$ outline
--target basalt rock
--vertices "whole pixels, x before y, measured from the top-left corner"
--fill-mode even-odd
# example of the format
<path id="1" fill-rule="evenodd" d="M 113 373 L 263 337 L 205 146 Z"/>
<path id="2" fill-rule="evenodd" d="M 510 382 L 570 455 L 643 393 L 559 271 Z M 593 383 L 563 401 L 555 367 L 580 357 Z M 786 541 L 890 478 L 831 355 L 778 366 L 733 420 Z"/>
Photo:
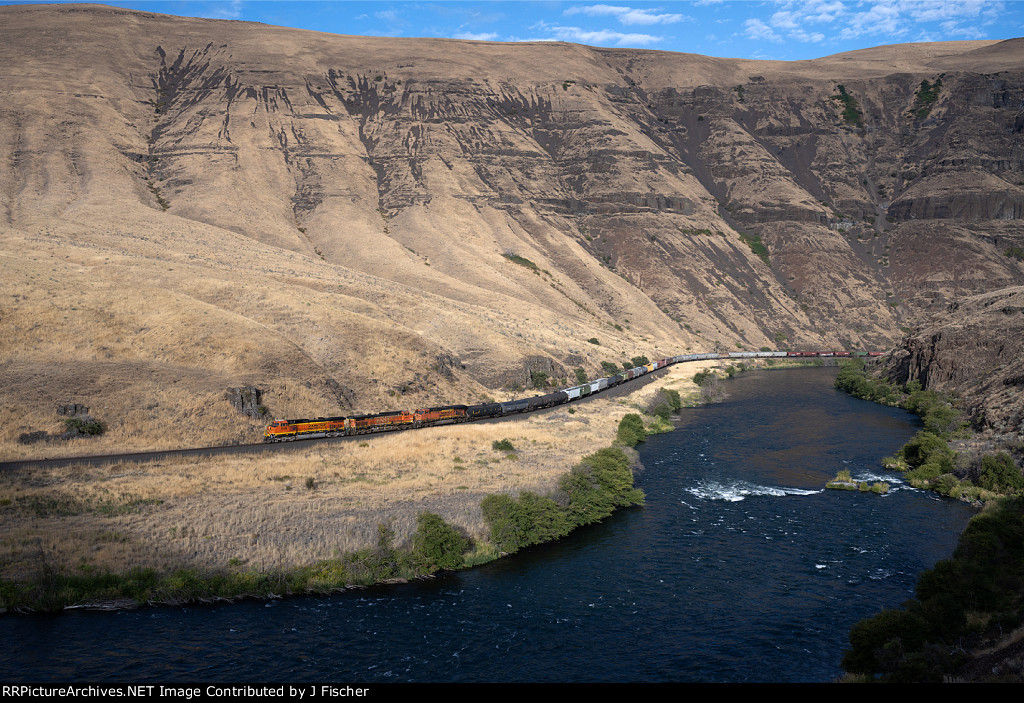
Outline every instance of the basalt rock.
<path id="1" fill-rule="evenodd" d="M 975 41 L 881 47 L 801 62 L 759 62 L 558 43 L 507 43 L 341 36 L 248 23 L 172 17 L 89 5 L 1 6 L 0 226 L 11 230 L 3 254 L 37 262 L 73 247 L 62 276 L 84 275 L 100 284 L 80 289 L 86 297 L 123 285 L 141 308 L 130 312 L 90 299 L 61 319 L 105 388 L 124 390 L 104 361 L 124 354 L 89 326 L 115 327 L 143 364 L 128 382 L 149 393 L 152 366 L 196 375 L 195 387 L 220 388 L 242 376 L 287 385 L 330 376 L 359 396 L 386 388 L 418 391 L 417 372 L 477 387 L 532 386 L 535 376 L 565 377 L 565 370 L 536 358 L 580 358 L 568 366 L 595 370 L 609 349 L 619 358 L 741 345 L 819 348 L 889 348 L 902 334 L 962 297 L 1024 284 L 1024 265 L 1004 252 L 1024 245 L 1024 40 Z M 4 313 L 1 323 L 31 365 L 54 364 L 32 323 Z M 14 266 L 10 285 L 57 298 L 65 293 L 48 274 Z M 155 270 L 178 302 L 168 309 L 148 294 Z M 438 398 L 456 390 L 429 378 L 419 385 Z M 257 418 L 259 399 L 232 399 L 240 411 Z M 255 280 L 269 286 L 264 299 L 243 292 Z M 330 387 L 324 395 L 350 405 L 349 394 Z M 936 362 L 934 377 L 958 373 Z M 922 82 L 938 83 L 942 88 L 923 96 Z M 102 309 L 111 319 L 77 314 Z M 50 387 L 46 405 L 62 397 Z M 183 261 L 164 262 L 170 249 Z"/>
<path id="2" fill-rule="evenodd" d="M 33 431 L 20 434 L 17 440 L 19 444 L 28 445 L 43 442 L 52 439 L 51 435 L 46 430 L 41 430 L 37 431 Z"/>
<path id="3" fill-rule="evenodd" d="M 265 411 L 261 405 L 262 391 L 254 386 L 248 386 L 244 387 L 238 387 L 228 388 L 224 396 L 228 401 L 236 410 L 249 417 L 255 420 L 260 420 L 265 418 Z"/>
<path id="4" fill-rule="evenodd" d="M 898 384 L 917 379 L 925 389 L 947 392 L 959 397 L 961 405 L 979 426 L 1001 433 L 1024 434 L 1024 394 L 1019 386 L 1024 382 L 1024 287 L 1017 287 L 969 297 L 951 305 L 942 313 L 937 315 L 917 333 L 905 339 L 883 365 L 884 374 Z"/>
<path id="5" fill-rule="evenodd" d="M 537 388 L 543 390 L 549 382 L 556 383 L 560 379 L 567 376 L 567 371 L 561 364 L 548 357 L 538 356 L 529 356 L 524 362 L 522 366 L 514 369 L 508 369 L 498 372 L 493 379 L 496 384 L 506 388 L 532 389 Z"/>
<path id="6" fill-rule="evenodd" d="M 328 391 L 334 398 L 340 407 L 346 409 L 352 409 L 356 398 L 354 391 L 350 388 L 341 384 L 333 378 L 325 378 L 324 384 Z"/>
<path id="7" fill-rule="evenodd" d="M 451 354 L 445 353 L 440 353 L 435 358 L 435 368 L 439 374 L 448 380 L 453 381 L 456 377 L 454 371 L 456 369 L 465 369 L 465 367 L 457 357 Z"/>
<path id="8" fill-rule="evenodd" d="M 56 411 L 58 415 L 70 417 L 87 415 L 89 411 L 88 407 L 79 403 L 63 403 L 56 406 Z"/>

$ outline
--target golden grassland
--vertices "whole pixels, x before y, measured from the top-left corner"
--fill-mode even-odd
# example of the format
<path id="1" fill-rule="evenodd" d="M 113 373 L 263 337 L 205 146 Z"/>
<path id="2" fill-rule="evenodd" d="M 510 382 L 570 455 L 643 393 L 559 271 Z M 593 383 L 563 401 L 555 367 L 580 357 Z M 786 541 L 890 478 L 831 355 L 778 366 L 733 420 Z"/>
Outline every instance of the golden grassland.
<path id="1" fill-rule="evenodd" d="M 198 458 L 170 458 L 157 461 L 12 470 L 0 475 L 0 577 L 30 578 L 41 569 L 120 572 L 133 567 L 212 570 L 233 567 L 265 571 L 298 567 L 376 544 L 378 523 L 390 523 L 399 545 L 411 538 L 419 512 L 433 511 L 477 539 L 487 535 L 478 503 L 488 493 L 544 492 L 584 456 L 613 443 L 621 416 L 643 408 L 662 386 L 688 394 L 695 390 L 692 374 L 721 362 L 696 362 L 669 367 L 640 387 L 617 397 L 601 397 L 501 422 L 475 423 L 361 437 L 331 445 L 313 442 L 298 449 Z M 515 451 L 495 451 L 493 441 L 510 439 Z"/>
<path id="2" fill-rule="evenodd" d="M 523 368 L 523 357 L 576 358 L 592 378 L 605 360 L 620 362 L 640 352 L 654 359 L 688 349 L 687 334 L 649 302 L 640 305 L 641 292 L 596 265 L 611 291 L 604 311 L 569 276 L 533 272 L 502 257 L 497 244 L 475 248 L 478 269 L 502 284 L 494 290 L 454 285 L 442 272 L 428 268 L 420 290 L 394 280 L 402 266 L 368 273 L 310 255 L 262 244 L 242 235 L 168 215 L 156 225 L 151 214 L 126 208 L 116 225 L 53 224 L 34 231 L 4 229 L 0 239 L 0 459 L 68 456 L 83 452 L 75 443 L 20 444 L 19 435 L 41 429 L 56 434 L 63 428 L 54 406 L 81 401 L 108 431 L 91 442 L 89 452 L 104 453 L 248 442 L 259 436 L 260 424 L 241 422 L 222 396 L 228 387 L 256 385 L 264 392 L 264 403 L 274 418 L 339 414 L 339 402 L 327 382 L 338 384 L 349 394 L 345 414 L 503 398 L 501 377 Z M 449 354 L 460 360 L 446 375 L 438 366 L 438 358 Z M 554 285 L 568 295 L 549 295 Z"/>

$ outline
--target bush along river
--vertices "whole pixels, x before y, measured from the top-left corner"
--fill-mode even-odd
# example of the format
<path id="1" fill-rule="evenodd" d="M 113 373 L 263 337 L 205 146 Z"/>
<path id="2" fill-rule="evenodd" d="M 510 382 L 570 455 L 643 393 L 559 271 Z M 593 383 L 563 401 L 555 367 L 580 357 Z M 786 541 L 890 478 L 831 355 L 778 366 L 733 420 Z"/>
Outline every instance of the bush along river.
<path id="1" fill-rule="evenodd" d="M 9 645 L 0 654 L 0 678 L 5 682 L 410 682 L 533 681 L 810 682 L 836 679 L 854 622 L 912 597 L 917 574 L 950 555 L 973 510 L 966 505 L 907 487 L 879 463 L 914 435 L 920 422 L 905 411 L 858 400 L 831 388 L 836 369 L 812 368 L 744 373 L 725 385 L 731 396 L 720 404 L 683 411 L 677 431 L 652 437 L 638 447 L 645 467 L 636 480 L 647 496 L 645 507 L 622 510 L 600 524 L 580 529 L 557 543 L 537 546 L 469 571 L 447 573 L 429 581 L 371 588 L 330 596 L 140 610 L 117 613 L 72 612 L 54 616 L 4 617 L 1 622 Z M 825 490 L 824 484 L 844 468 L 857 480 L 887 480 L 893 487 L 887 495 Z"/>

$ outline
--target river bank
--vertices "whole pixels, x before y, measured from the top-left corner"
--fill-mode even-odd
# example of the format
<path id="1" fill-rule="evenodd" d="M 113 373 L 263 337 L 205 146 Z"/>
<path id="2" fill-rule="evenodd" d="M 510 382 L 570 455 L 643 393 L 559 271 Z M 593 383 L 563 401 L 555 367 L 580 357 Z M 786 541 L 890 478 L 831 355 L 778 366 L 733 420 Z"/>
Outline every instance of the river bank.
<path id="1" fill-rule="evenodd" d="M 516 556 L 406 584 L 383 585 L 331 595 L 142 609 L 114 614 L 80 611 L 5 618 L 6 633 L 18 645 L 0 654 L 0 673 L 6 681 L 72 680 L 197 682 L 349 680 L 363 682 L 671 682 L 821 682 L 837 678 L 850 627 L 862 617 L 905 601 L 918 573 L 949 555 L 972 510 L 954 501 L 942 501 L 898 483 L 886 498 L 824 491 L 821 484 L 843 466 L 863 481 L 879 474 L 877 459 L 902 445 L 916 431 L 906 412 L 859 401 L 830 389 L 835 369 L 810 369 L 768 373 L 743 373 L 724 383 L 730 395 L 723 403 L 685 410 L 674 420 L 677 430 L 651 437 L 637 446 L 644 466 L 635 483 L 647 495 L 644 508 L 627 509 L 558 540 L 519 551 Z"/>
<path id="2" fill-rule="evenodd" d="M 170 458 L 148 462 L 19 469 L 0 476 L 0 580 L 3 608 L 50 609 L 78 604 L 86 583 L 92 599 L 121 605 L 146 593 L 159 603 L 337 589 L 351 584 L 332 567 L 353 556 L 366 565 L 354 584 L 423 575 L 403 568 L 373 568 L 368 554 L 411 548 L 419 515 L 432 512 L 477 544 L 466 563 L 476 563 L 496 557 L 480 505 L 485 496 L 551 492 L 570 467 L 614 442 L 620 418 L 645 407 L 663 386 L 693 397 L 698 389 L 691 378 L 698 371 L 727 365 L 711 361 L 675 365 L 659 372 L 639 387 L 499 423 L 477 423 L 366 437 L 364 441 L 255 455 L 228 455 L 209 458 Z M 390 529 L 389 546 L 381 543 L 380 524 Z"/>
<path id="3" fill-rule="evenodd" d="M 856 624 L 850 635 L 851 646 L 842 662 L 849 681 L 931 682 L 952 681 L 1024 682 L 1024 659 L 1020 654 L 1024 631 L 1024 608 L 1020 596 L 1024 582 L 1024 502 L 1024 478 L 1012 455 L 1020 451 L 1020 439 L 994 437 L 971 430 L 953 399 L 942 393 L 923 390 L 919 381 L 896 386 L 872 375 L 861 365 L 851 362 L 837 376 L 836 387 L 860 398 L 913 411 L 921 417 L 924 428 L 883 464 L 890 470 L 899 471 L 911 486 L 969 503 L 983 510 L 970 521 L 953 556 L 920 575 L 914 597 L 897 610 L 885 610 Z"/>

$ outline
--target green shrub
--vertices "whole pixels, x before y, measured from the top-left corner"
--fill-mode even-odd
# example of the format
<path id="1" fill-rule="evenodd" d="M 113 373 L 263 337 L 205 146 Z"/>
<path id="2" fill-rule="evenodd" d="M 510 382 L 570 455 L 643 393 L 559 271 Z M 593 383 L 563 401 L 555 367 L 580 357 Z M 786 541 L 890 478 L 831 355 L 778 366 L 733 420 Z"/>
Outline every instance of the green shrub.
<path id="1" fill-rule="evenodd" d="M 942 85 L 941 77 L 936 79 L 934 84 L 930 83 L 927 79 L 922 80 L 920 87 L 916 93 L 916 109 L 913 114 L 920 119 L 926 118 L 937 99 Z"/>
<path id="2" fill-rule="evenodd" d="M 918 484 L 925 485 L 925 482 L 930 482 L 945 474 L 950 473 L 953 468 L 951 456 L 941 452 L 939 455 L 929 459 L 911 471 L 906 472 L 905 477 L 910 481 L 912 485 Z"/>
<path id="3" fill-rule="evenodd" d="M 771 266 L 771 263 L 768 250 L 762 241 L 760 235 L 749 235 L 740 231 L 740 239 L 749 247 L 752 252 L 760 258 L 766 265 Z"/>
<path id="4" fill-rule="evenodd" d="M 503 256 L 514 263 L 525 267 L 537 273 L 540 271 L 539 267 L 532 261 L 526 258 L 513 253 L 504 253 Z"/>
<path id="5" fill-rule="evenodd" d="M 693 378 L 694 383 L 698 386 L 703 386 L 711 379 L 716 377 L 715 371 L 707 370 L 696 373 Z"/>
<path id="6" fill-rule="evenodd" d="M 412 559 L 418 569 L 428 573 L 440 569 L 458 569 L 464 565 L 464 554 L 471 549 L 471 541 L 455 528 L 448 524 L 437 514 L 423 511 L 417 518 L 417 530 L 413 536 Z"/>
<path id="7" fill-rule="evenodd" d="M 496 440 L 492 442 L 492 449 L 496 451 L 514 451 L 514 447 L 512 443 L 509 439 L 503 439 L 501 440 Z"/>
<path id="8" fill-rule="evenodd" d="M 963 426 L 960 414 L 946 399 L 943 395 L 934 391 L 914 390 L 902 404 L 904 408 L 919 415 L 924 423 L 926 431 L 941 437 L 948 437 Z M 907 387 L 914 387 L 909 382 Z"/>
<path id="9" fill-rule="evenodd" d="M 677 390 L 672 389 L 662 388 L 661 391 L 667 398 L 670 406 L 674 412 L 680 410 L 682 407 L 682 402 L 680 394 Z"/>
<path id="10" fill-rule="evenodd" d="M 631 413 L 624 416 L 620 421 L 617 432 L 617 440 L 626 446 L 632 447 L 646 438 L 646 431 L 644 427 L 643 420 L 639 414 Z"/>
<path id="11" fill-rule="evenodd" d="M 677 391 L 669 389 L 661 388 L 655 396 L 649 402 L 646 410 L 647 414 L 657 416 L 666 422 L 672 414 L 681 409 L 682 405 L 681 397 Z"/>
<path id="12" fill-rule="evenodd" d="M 585 370 L 581 367 L 577 367 L 574 371 L 575 377 L 577 382 L 581 384 L 587 381 L 587 376 Z"/>
<path id="13" fill-rule="evenodd" d="M 517 499 L 506 495 L 489 495 L 481 503 L 481 509 L 490 528 L 491 543 L 500 551 L 509 552 L 563 536 L 578 526 L 592 523 L 610 515 L 615 508 L 644 503 L 643 492 L 633 487 L 633 478 L 628 459 L 622 449 L 610 447 L 587 456 L 568 473 L 560 478 L 557 490 L 547 497 L 524 491 Z"/>
<path id="14" fill-rule="evenodd" d="M 74 435 L 79 435 L 96 436 L 105 433 L 105 427 L 100 421 L 87 417 L 75 417 L 66 419 L 64 421 L 67 433 Z"/>
<path id="15" fill-rule="evenodd" d="M 891 672 L 896 669 L 906 649 L 919 647 L 923 644 L 926 625 L 919 616 L 905 611 L 885 610 L 872 617 L 858 622 L 850 632 L 851 649 L 842 658 L 842 668 L 848 672 L 870 674 Z"/>
<path id="16" fill-rule="evenodd" d="M 991 491 L 1005 493 L 1021 491 L 1024 487 L 1024 478 L 1021 474 L 1021 470 L 1017 468 L 1009 454 L 1001 452 L 995 455 L 987 454 L 982 457 L 982 465 L 978 483 L 981 487 Z"/>
<path id="17" fill-rule="evenodd" d="M 608 374 L 613 374 L 619 372 L 619 367 L 615 362 L 602 361 L 601 363 L 602 371 Z"/>
<path id="18" fill-rule="evenodd" d="M 932 488 L 936 491 L 944 495 L 950 496 L 960 484 L 959 480 L 953 474 L 948 473 L 940 476 L 932 482 Z"/>
<path id="19" fill-rule="evenodd" d="M 851 649 L 844 656 L 842 666 L 847 671 L 873 676 L 881 674 L 884 682 L 938 682 L 956 673 L 963 659 L 961 655 L 966 636 L 978 642 L 1005 637 L 1005 625 L 1018 626 L 1021 616 L 1020 594 L 1024 591 L 1024 498 L 1007 498 L 994 503 L 973 518 L 962 535 L 952 558 L 939 562 L 918 578 L 914 599 L 903 603 L 903 611 L 887 610 L 856 624 L 850 634 Z M 988 623 L 987 632 L 978 632 L 979 623 Z"/>
<path id="20" fill-rule="evenodd" d="M 590 524 L 611 515 L 615 508 L 644 503 L 643 492 L 633 487 L 633 478 L 628 459 L 621 449 L 609 447 L 587 456 L 571 472 L 560 479 L 558 488 L 568 499 L 567 512 L 573 525 Z"/>
<path id="21" fill-rule="evenodd" d="M 856 126 L 861 126 L 862 122 L 862 113 L 855 98 L 847 92 L 844 85 L 840 84 L 836 88 L 840 95 L 832 96 L 833 99 L 839 102 L 843 105 L 842 117 L 846 123 Z"/>
<path id="22" fill-rule="evenodd" d="M 558 538 L 568 533 L 571 528 L 565 514 L 554 500 L 529 492 L 523 492 L 517 499 L 506 495 L 488 495 L 480 504 L 485 519 L 489 525 L 491 541 L 500 551 L 511 553 L 524 547 Z"/>
<path id="23" fill-rule="evenodd" d="M 922 430 L 903 447 L 898 453 L 898 457 L 903 459 L 911 469 L 916 469 L 929 462 L 933 464 L 938 468 L 948 467 L 948 469 L 935 474 L 935 478 L 942 473 L 951 472 L 953 467 L 952 461 L 954 454 L 949 448 L 945 440 L 935 434 Z"/>
<path id="24" fill-rule="evenodd" d="M 633 367 L 640 366 L 644 366 L 650 363 L 649 359 L 646 356 L 642 355 L 640 356 L 636 356 L 631 359 L 631 363 Z"/>
<path id="25" fill-rule="evenodd" d="M 600 344 L 599 340 L 595 337 L 591 337 L 593 338 L 587 339 L 588 343 L 590 343 L 594 345 L 600 345 Z"/>

